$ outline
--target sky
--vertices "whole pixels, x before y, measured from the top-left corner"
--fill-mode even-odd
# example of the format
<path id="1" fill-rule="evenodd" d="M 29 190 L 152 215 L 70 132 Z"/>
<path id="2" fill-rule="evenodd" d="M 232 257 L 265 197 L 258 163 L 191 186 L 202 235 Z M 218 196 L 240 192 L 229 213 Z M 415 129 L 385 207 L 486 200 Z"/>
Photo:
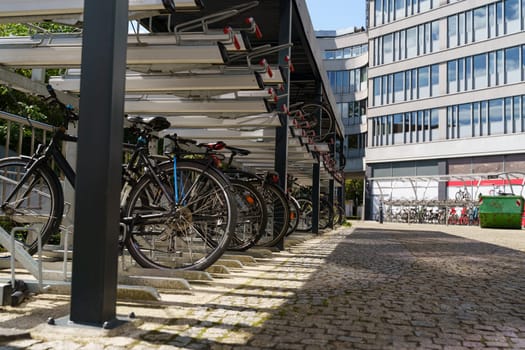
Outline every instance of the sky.
<path id="1" fill-rule="evenodd" d="M 348 28 L 356 26 L 358 27 L 365 26 L 366 22 L 366 15 L 365 10 L 366 0 L 306 0 L 312 22 L 315 30 L 331 30 Z"/>

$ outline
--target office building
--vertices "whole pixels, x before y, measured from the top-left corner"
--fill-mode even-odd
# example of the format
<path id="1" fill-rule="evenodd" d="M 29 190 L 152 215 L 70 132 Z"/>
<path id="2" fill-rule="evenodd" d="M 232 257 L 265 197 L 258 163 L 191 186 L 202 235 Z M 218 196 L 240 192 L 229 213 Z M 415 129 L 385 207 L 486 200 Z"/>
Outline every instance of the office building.
<path id="1" fill-rule="evenodd" d="M 367 134 L 365 163 L 367 186 L 367 219 L 374 219 L 381 205 L 404 200 L 417 204 L 454 200 L 458 192 L 467 191 L 470 198 L 501 192 L 522 194 L 525 174 L 525 11 L 525 0 L 486 1 L 416 0 L 373 0 L 368 3 L 368 29 L 364 32 L 368 39 L 368 107 L 366 112 Z M 353 67 L 351 59 L 336 60 L 342 66 Z M 327 71 L 331 71 L 330 60 L 326 59 Z M 334 36 L 332 40 L 336 43 L 340 37 Z"/>

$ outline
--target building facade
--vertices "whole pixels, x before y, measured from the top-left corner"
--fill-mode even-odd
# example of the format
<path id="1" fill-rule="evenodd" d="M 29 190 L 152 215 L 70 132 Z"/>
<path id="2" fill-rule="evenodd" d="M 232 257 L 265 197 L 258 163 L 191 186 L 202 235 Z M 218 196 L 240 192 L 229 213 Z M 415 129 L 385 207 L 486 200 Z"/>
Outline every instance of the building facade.
<path id="1" fill-rule="evenodd" d="M 366 113 L 368 101 L 368 64 L 369 60 L 368 47 L 368 36 L 365 28 L 356 28 L 333 31 L 317 31 L 316 34 L 323 57 L 325 67 L 343 124 L 345 128 L 345 136 L 343 148 L 346 160 L 345 169 L 346 178 L 364 178 L 365 170 L 365 151 L 367 144 L 367 120 Z"/>
<path id="2" fill-rule="evenodd" d="M 371 0 L 368 4 L 368 29 L 365 33 L 368 41 L 368 101 L 366 113 L 367 135 L 364 165 L 366 176 L 367 219 L 376 218 L 380 207 L 402 200 L 411 201 L 415 204 L 433 201 L 445 202 L 455 199 L 458 193 L 467 192 L 470 198 L 502 192 L 523 195 L 525 165 L 525 0 L 478 0 L 474 1 L 432 0 Z"/>

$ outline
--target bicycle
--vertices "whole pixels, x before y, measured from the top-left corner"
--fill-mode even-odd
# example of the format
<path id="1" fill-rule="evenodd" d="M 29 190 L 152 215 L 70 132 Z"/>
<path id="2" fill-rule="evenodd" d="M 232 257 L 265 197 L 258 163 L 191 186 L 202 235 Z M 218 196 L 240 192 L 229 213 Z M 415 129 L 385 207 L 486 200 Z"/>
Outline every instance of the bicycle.
<path id="1" fill-rule="evenodd" d="M 466 187 L 465 186 L 464 190 L 460 189 L 456 192 L 455 197 L 456 201 L 460 201 L 464 200 L 465 201 L 469 201 L 471 198 L 470 194 Z"/>
<path id="2" fill-rule="evenodd" d="M 230 182 L 211 166 L 198 162 L 157 159 L 149 154 L 148 145 L 152 132 L 166 129 L 171 124 L 163 117 L 146 118 L 134 117 L 129 119 L 141 131 L 129 162 L 123 168 L 123 185 L 121 195 L 121 222 L 125 228 L 119 239 L 121 247 L 125 246 L 136 262 L 143 267 L 163 269 L 205 269 L 216 261 L 224 252 L 232 235 L 236 214 L 232 196 L 229 190 Z M 74 189 L 75 172 L 60 151 L 60 141 L 75 142 L 77 138 L 66 133 L 69 123 L 78 119 L 72 108 L 61 103 L 49 86 L 50 101 L 57 104 L 64 110 L 63 123 L 55 131 L 49 144 L 39 146 L 32 157 L 11 157 L 0 160 L 0 177 L 3 199 L 0 209 L 0 214 L 9 225 L 35 229 L 44 243 L 54 234 L 59 232 L 64 208 L 64 198 L 58 175 L 50 165 L 52 160 Z M 17 239 L 31 255 L 37 251 L 37 238 L 25 235 Z"/>
<path id="3" fill-rule="evenodd" d="M 252 247 L 257 243 L 264 233 L 266 228 L 268 215 L 264 198 L 256 188 L 248 182 L 236 179 L 230 179 L 231 185 L 236 203 L 237 207 L 237 222 L 232 239 L 231 239 L 227 249 L 237 251 L 244 251 Z M 203 144 L 198 144 L 193 140 L 181 138 L 176 135 L 169 135 L 164 136 L 173 143 L 172 152 L 183 158 L 188 157 L 195 159 L 212 159 L 214 166 L 219 170 L 223 165 L 224 155 L 217 152 L 226 149 L 231 152 L 228 164 L 232 164 L 233 158 L 237 155 L 244 155 L 249 154 L 249 151 L 242 149 L 229 146 L 222 142 Z"/>

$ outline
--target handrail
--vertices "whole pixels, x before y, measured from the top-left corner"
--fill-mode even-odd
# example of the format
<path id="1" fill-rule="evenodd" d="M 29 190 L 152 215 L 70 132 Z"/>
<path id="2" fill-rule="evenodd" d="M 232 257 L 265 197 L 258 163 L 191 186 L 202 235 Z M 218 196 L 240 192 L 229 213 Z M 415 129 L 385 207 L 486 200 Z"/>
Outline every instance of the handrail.
<path id="1" fill-rule="evenodd" d="M 4 111 L 0 111 L 0 119 L 2 119 L 15 122 L 25 126 L 28 126 L 41 129 L 45 131 L 52 131 L 54 130 L 54 126 L 38 121 L 25 117 L 9 113 Z"/>

